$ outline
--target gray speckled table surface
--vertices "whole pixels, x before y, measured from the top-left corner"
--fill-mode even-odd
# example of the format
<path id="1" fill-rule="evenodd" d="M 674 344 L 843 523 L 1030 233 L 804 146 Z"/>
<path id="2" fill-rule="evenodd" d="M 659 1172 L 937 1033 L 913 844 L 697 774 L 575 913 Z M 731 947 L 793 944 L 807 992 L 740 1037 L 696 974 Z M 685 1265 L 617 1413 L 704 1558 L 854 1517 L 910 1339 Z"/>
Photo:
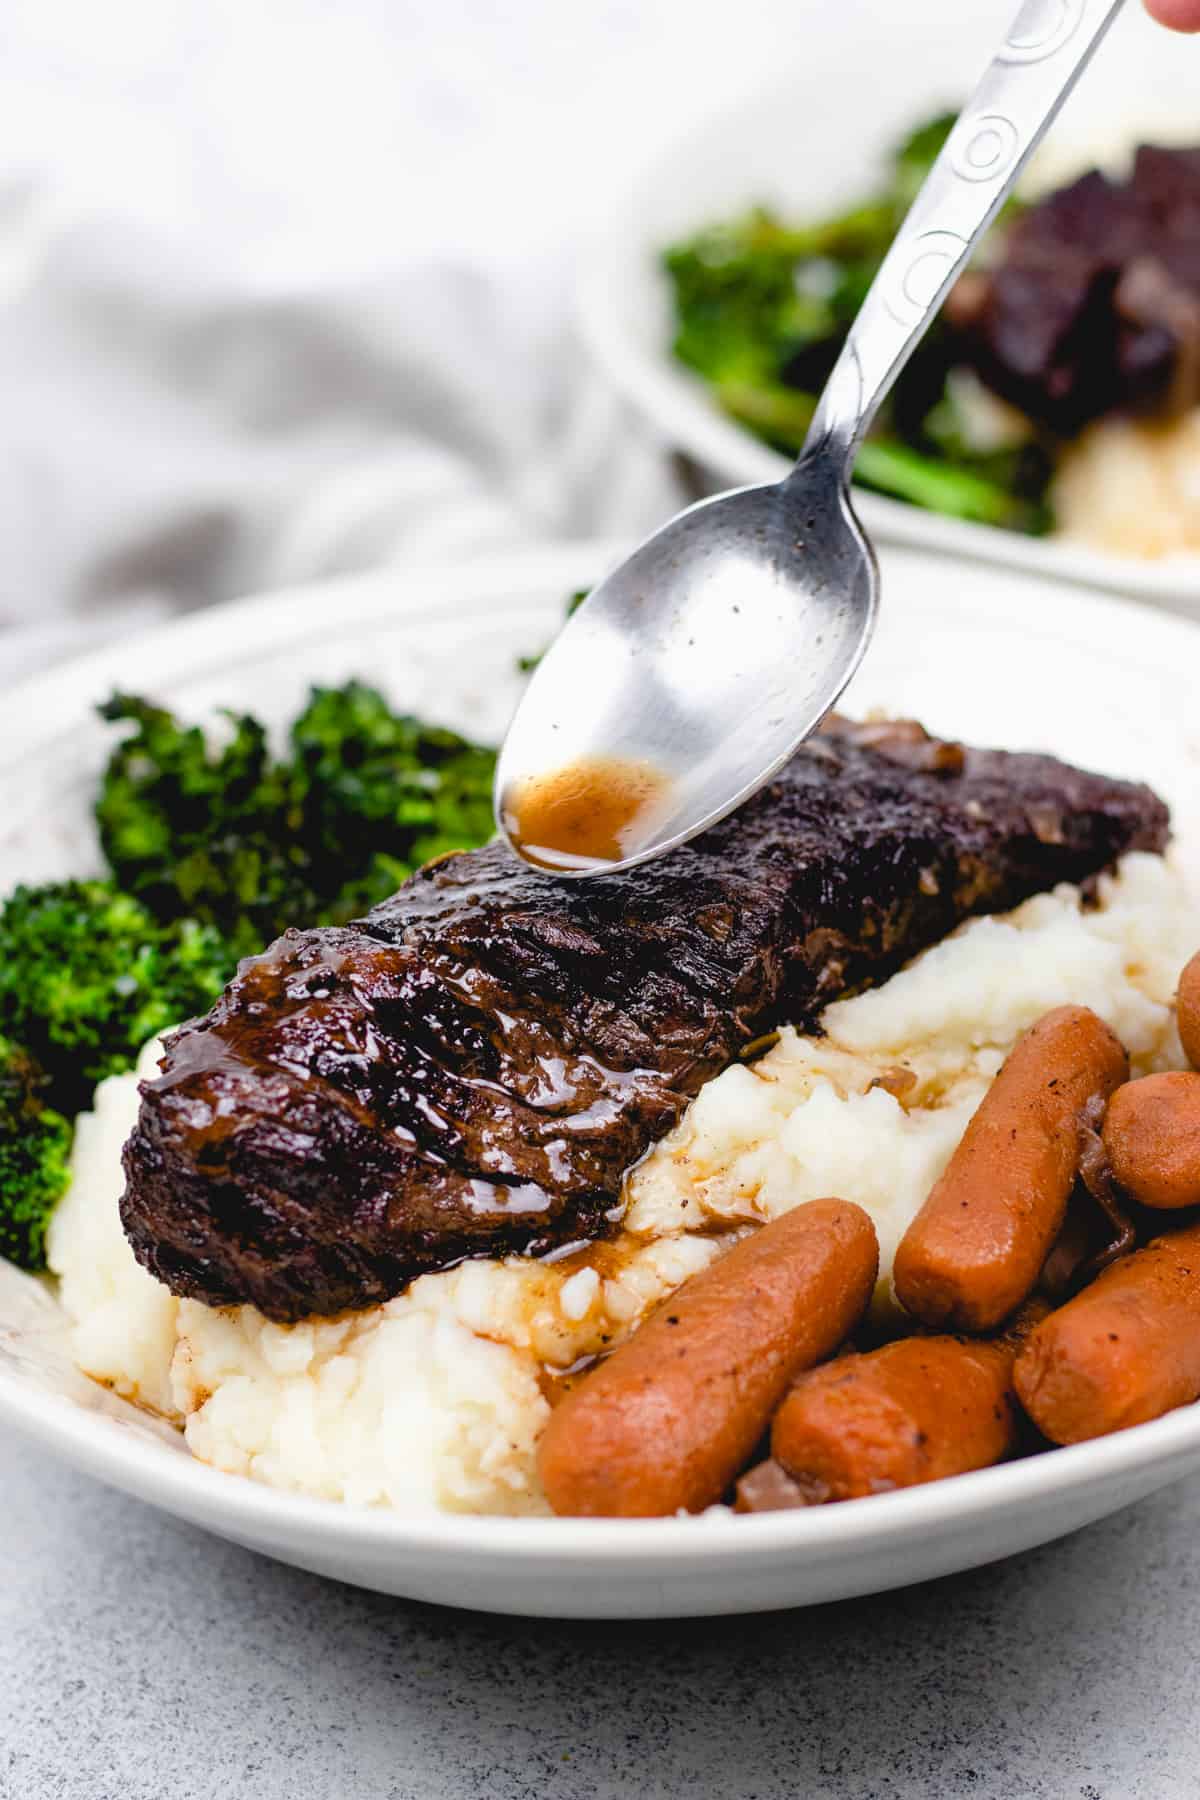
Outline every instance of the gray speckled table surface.
<path id="1" fill-rule="evenodd" d="M 0 1441 L 0 1793 L 4 1800 L 568 1800 L 676 1800 L 677 1795 L 770 1800 L 1187 1800 L 1200 1796 L 1195 1635 L 1200 1609 L 1200 1480 L 1177 1486 L 1060 1544 L 989 1569 L 876 1599 L 741 1620 L 619 1626 L 514 1621 L 433 1609 L 358 1592 L 252 1556 L 74 1475 L 16 1438 Z"/>

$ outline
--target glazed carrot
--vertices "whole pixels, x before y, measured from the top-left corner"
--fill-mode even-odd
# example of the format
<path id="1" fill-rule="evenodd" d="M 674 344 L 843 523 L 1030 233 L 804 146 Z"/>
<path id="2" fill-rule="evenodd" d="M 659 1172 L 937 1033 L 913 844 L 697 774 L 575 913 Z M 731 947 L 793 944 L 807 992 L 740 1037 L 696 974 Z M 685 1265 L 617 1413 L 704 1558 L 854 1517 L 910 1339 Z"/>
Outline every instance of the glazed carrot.
<path id="1" fill-rule="evenodd" d="M 1080 1162 L 1083 1127 L 1090 1105 L 1105 1098 L 1129 1076 L 1125 1051 L 1104 1022 L 1086 1007 L 1063 1007 L 1047 1014 L 1019 1040 L 969 1125 L 946 1170 L 902 1238 L 893 1264 L 896 1293 L 907 1310 L 927 1325 L 985 1332 L 1009 1315 L 1030 1292 L 1061 1226 Z"/>
<path id="2" fill-rule="evenodd" d="M 1180 1038 L 1185 1052 L 1193 1068 L 1200 1071 L 1200 953 L 1186 965 L 1180 980 L 1177 997 L 1177 1021 Z"/>
<path id="3" fill-rule="evenodd" d="M 1019 1420 L 1012 1394 L 1012 1370 L 1018 1346 L 1014 1336 L 976 1342 L 948 1336 L 915 1336 L 830 1363 L 800 1376 L 775 1417 L 771 1440 L 772 1456 L 811 1499 L 840 1501 L 919 1484 L 994 1464 L 1015 1448 Z"/>
<path id="4" fill-rule="evenodd" d="M 1013 1382 L 1022 1405 L 1042 1434 L 1060 1445 L 1089 1439 L 1147 1421 L 1200 1397 L 1200 1225 L 1161 1236 L 1105 1271 L 1095 1282 L 1036 1327 L 1016 1359 Z"/>
<path id="5" fill-rule="evenodd" d="M 1104 1123 L 1103 1140 L 1113 1175 L 1132 1198 L 1151 1208 L 1174 1209 L 1200 1204 L 1200 1073 L 1179 1072 L 1154 1075 L 1125 1084 L 1113 1094 Z"/>
<path id="6" fill-rule="evenodd" d="M 872 1222 L 861 1208 L 835 1199 L 802 1204 L 746 1239 L 682 1287 L 564 1399 L 551 1415 L 539 1447 L 539 1471 L 550 1505 L 561 1515 L 652 1516 L 699 1510 L 721 1498 L 748 1460 L 793 1376 L 831 1353 L 853 1328 L 868 1304 L 877 1275 L 878 1247 Z"/>

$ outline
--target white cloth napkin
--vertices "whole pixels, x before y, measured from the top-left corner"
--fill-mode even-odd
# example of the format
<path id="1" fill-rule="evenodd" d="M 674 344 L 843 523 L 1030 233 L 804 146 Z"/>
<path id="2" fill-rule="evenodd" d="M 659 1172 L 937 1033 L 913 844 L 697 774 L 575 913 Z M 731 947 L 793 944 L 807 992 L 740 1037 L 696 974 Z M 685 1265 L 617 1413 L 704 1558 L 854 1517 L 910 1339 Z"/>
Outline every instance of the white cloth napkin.
<path id="1" fill-rule="evenodd" d="M 870 108 L 881 0 L 838 0 L 821 0 L 419 0 L 11 0 L 0 8 L 0 677 L 178 608 L 407 557 L 454 556 L 564 535 L 635 536 L 668 515 L 681 498 L 666 449 L 635 424 L 585 365 L 569 324 L 573 255 L 590 223 L 656 142 L 822 51 L 841 77 L 797 106 L 797 152 L 850 104 Z M 922 93 L 921 48 L 947 36 L 947 0 L 906 0 L 903 17 L 913 50 L 894 82 Z M 954 30 L 963 47 L 962 90 L 990 48 L 1016 0 L 977 0 Z M 1137 57 L 1112 63 L 1124 97 L 1145 117 L 1152 89 Z M 1169 41 L 1132 7 L 1125 20 L 1160 45 Z"/>
<path id="2" fill-rule="evenodd" d="M 0 23 L 0 679 L 174 609 L 410 556 L 455 555 L 556 536 L 638 533 L 666 516 L 681 499 L 669 460 L 588 370 L 570 326 L 571 255 L 582 228 L 648 140 L 768 65 L 809 4 L 744 0 L 735 35 L 716 0 L 518 0 L 500 9 L 479 0 L 255 0 L 37 0 Z"/>
<path id="3" fill-rule="evenodd" d="M 509 271 L 427 251 L 394 258 L 385 273 L 260 278 L 205 239 L 154 233 L 141 221 L 84 218 L 59 227 L 7 307 L 0 339 L 0 467 L 9 471 L 0 492 L 0 618 L 14 620 L 62 610 L 94 610 L 142 596 L 183 605 L 398 558 L 481 549 L 531 535 L 601 532 L 663 514 L 670 501 L 663 459 L 628 430 L 570 342 L 569 329 L 547 312 L 538 270 Z"/>

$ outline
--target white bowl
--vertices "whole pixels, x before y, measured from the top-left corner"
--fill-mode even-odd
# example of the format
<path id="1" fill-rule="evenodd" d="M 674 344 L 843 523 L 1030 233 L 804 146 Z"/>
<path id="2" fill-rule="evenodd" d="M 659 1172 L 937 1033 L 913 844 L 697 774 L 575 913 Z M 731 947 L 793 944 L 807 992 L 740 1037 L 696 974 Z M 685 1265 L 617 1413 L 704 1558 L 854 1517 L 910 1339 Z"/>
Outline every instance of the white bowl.
<path id="1" fill-rule="evenodd" d="M 718 115 L 692 121 L 665 147 L 660 146 L 617 194 L 580 268 L 576 306 L 584 340 L 603 373 L 672 444 L 691 456 L 712 488 L 778 480 L 791 463 L 721 412 L 704 382 L 673 359 L 671 297 L 658 261 L 662 249 L 712 222 L 763 202 L 800 217 L 823 215 L 870 189 L 888 150 L 922 119 L 965 98 L 1012 13 L 1012 0 L 987 0 L 977 7 L 947 7 L 942 0 L 915 0 L 903 6 L 868 7 L 851 0 L 840 8 L 821 8 L 819 27 L 803 37 L 803 55 L 790 51 L 788 77 L 743 98 Z M 1032 172 L 1037 184 L 1068 178 L 1097 161 L 1116 162 L 1139 138 L 1200 143 L 1200 120 L 1195 99 L 1200 73 L 1200 46 L 1150 24 L 1140 6 L 1129 6 L 1060 117 Z M 1200 615 L 1200 555 L 1145 561 L 958 520 L 860 490 L 857 504 L 873 537 L 956 552 L 1115 590 Z"/>
<path id="2" fill-rule="evenodd" d="M 309 1569 L 387 1592 L 492 1611 L 571 1617 L 645 1617 L 763 1610 L 870 1592 L 981 1564 L 1060 1536 L 1200 1467 L 1200 1405 L 1107 1439 L 917 1489 L 823 1509 L 747 1518 L 725 1515 L 643 1522 L 407 1517 L 297 1497 L 211 1470 L 190 1457 L 178 1436 L 87 1380 L 70 1365 L 63 1315 L 49 1287 L 0 1262 L 0 1417 L 110 1484 L 240 1543 Z M 217 609 L 157 631 L 133 648 L 107 650 L 6 693 L 0 725 L 0 884 L 77 873 L 93 858 L 88 810 L 107 736 L 89 710 L 115 686 L 149 692 L 197 717 L 224 703 L 283 717 L 296 707 L 308 682 L 361 673 L 384 684 L 396 700 L 483 735 L 499 734 L 517 689 L 515 655 L 541 645 L 559 621 L 567 593 L 593 582 L 618 555 L 613 546 L 557 549 L 449 571 L 388 572 Z M 913 711 L 935 728 L 988 743 L 1042 747 L 1157 784 L 1174 806 L 1184 849 L 1200 855 L 1200 732 L 1193 698 L 1200 629 L 1177 619 L 1002 571 L 891 549 L 883 555 L 884 603 L 879 637 L 853 692 L 856 704 Z"/>

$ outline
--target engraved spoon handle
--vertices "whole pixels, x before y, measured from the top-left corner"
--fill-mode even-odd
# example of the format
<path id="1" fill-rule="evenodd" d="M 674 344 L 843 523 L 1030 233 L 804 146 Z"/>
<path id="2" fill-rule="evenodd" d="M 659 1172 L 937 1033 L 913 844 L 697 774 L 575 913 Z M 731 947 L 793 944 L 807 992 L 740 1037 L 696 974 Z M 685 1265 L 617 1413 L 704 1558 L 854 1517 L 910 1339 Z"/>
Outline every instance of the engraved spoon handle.
<path id="1" fill-rule="evenodd" d="M 804 463 L 817 454 L 839 460 L 847 480 L 859 444 L 884 397 L 932 320 L 977 243 L 1002 206 L 1021 171 L 1122 6 L 1124 0 L 1025 0 L 1000 50 L 971 97 L 915 199 L 865 299 L 819 401 L 799 462 Z"/>

